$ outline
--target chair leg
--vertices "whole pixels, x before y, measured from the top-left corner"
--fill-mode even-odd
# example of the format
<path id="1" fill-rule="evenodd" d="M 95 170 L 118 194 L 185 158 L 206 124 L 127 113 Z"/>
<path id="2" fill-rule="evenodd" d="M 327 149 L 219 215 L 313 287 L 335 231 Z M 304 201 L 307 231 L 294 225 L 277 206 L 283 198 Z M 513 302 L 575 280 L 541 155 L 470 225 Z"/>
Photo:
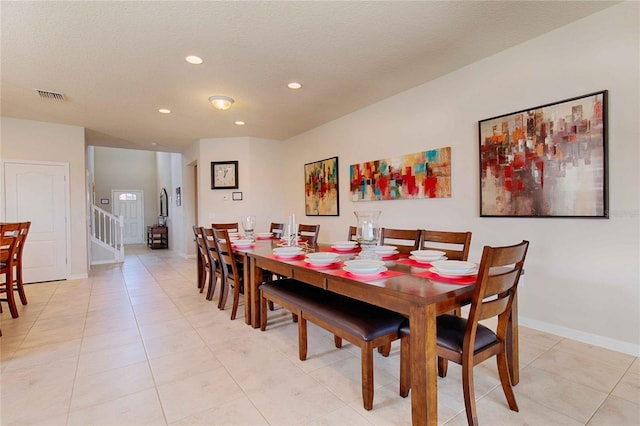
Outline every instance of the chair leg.
<path id="1" fill-rule="evenodd" d="M 7 301 L 10 311 L 12 318 L 18 318 L 19 314 L 16 303 L 12 283 L 9 277 L 5 284 L 7 297 Z"/>
<path id="2" fill-rule="evenodd" d="M 299 359 L 302 361 L 306 360 L 307 356 L 307 320 L 301 315 L 299 315 L 298 328 L 299 350 Z"/>
<path id="3" fill-rule="evenodd" d="M 268 307 L 270 311 L 274 311 L 274 303 L 272 301 L 268 301 Z"/>
<path id="4" fill-rule="evenodd" d="M 294 313 L 290 314 L 292 315 L 292 321 L 295 323 L 299 322 L 298 321 L 298 315 Z"/>
<path id="5" fill-rule="evenodd" d="M 409 336 L 404 336 L 401 338 L 400 349 L 400 387 L 399 392 L 400 396 L 404 398 L 408 396 L 411 385 L 410 345 Z"/>
<path id="6" fill-rule="evenodd" d="M 265 331 L 266 330 L 267 318 L 267 314 L 266 310 L 267 302 L 266 298 L 262 295 L 262 292 L 260 292 L 260 302 L 261 306 L 260 317 L 261 331 Z"/>
<path id="7" fill-rule="evenodd" d="M 334 335 L 334 344 L 336 348 L 341 348 L 342 346 L 342 338 L 341 338 L 336 335 Z"/>
<path id="8" fill-rule="evenodd" d="M 19 295 L 22 305 L 27 305 L 28 301 L 25 293 L 24 288 L 22 277 L 21 269 L 22 269 L 21 265 L 18 265 L 17 269 L 17 273 L 16 288 L 19 294 Z"/>
<path id="9" fill-rule="evenodd" d="M 464 399 L 468 425 L 478 426 L 478 422 L 474 387 L 473 368 L 472 362 L 463 362 L 462 369 L 462 380 Z"/>
<path id="10" fill-rule="evenodd" d="M 231 315 L 231 320 L 235 320 L 239 303 L 240 289 L 237 285 L 233 287 L 234 293 L 232 310 Z"/>
<path id="11" fill-rule="evenodd" d="M 448 361 L 446 358 L 438 357 L 437 361 L 438 365 L 437 364 L 438 371 L 438 375 L 443 378 L 446 377 L 447 372 L 448 368 Z"/>
<path id="12" fill-rule="evenodd" d="M 206 297 L 207 300 L 211 301 L 213 298 L 214 294 L 217 284 L 218 278 L 215 274 L 211 274 L 210 276 Z"/>
<path id="13" fill-rule="evenodd" d="M 218 307 L 220 310 L 224 310 L 229 292 L 230 290 L 229 286 L 225 279 L 221 279 L 221 287 L 219 300 Z"/>
<path id="14" fill-rule="evenodd" d="M 508 366 L 507 357 L 505 352 L 499 352 L 496 357 L 499 375 L 502 387 L 506 397 L 509 406 L 512 411 L 518 412 L 519 410 L 513 389 L 511 383 Z"/>
<path id="15" fill-rule="evenodd" d="M 362 389 L 363 405 L 366 410 L 370 410 L 372 409 L 374 393 L 374 380 L 373 357 L 373 348 L 368 345 L 366 345 L 361 348 L 361 357 L 362 363 L 361 367 L 362 371 Z"/>

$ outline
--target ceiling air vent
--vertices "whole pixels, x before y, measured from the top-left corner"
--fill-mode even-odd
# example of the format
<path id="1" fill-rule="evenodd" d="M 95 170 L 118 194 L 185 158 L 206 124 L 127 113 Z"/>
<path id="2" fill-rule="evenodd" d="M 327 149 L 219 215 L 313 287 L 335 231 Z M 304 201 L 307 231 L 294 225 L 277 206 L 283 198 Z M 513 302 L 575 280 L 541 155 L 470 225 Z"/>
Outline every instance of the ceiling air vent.
<path id="1" fill-rule="evenodd" d="M 64 101 L 65 99 L 63 94 L 55 92 L 37 89 L 35 89 L 40 97 L 40 98 L 45 99 L 60 101 Z"/>

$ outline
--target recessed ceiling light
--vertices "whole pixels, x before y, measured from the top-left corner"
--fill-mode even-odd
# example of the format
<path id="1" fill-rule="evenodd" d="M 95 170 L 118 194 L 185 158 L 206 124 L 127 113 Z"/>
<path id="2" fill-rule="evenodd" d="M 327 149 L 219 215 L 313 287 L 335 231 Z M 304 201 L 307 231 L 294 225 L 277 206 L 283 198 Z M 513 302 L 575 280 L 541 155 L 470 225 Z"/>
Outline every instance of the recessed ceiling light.
<path id="1" fill-rule="evenodd" d="M 158 145 L 156 142 L 152 142 L 151 145 L 152 146 L 154 147 Z"/>
<path id="2" fill-rule="evenodd" d="M 302 86 L 302 84 L 297 82 L 291 82 L 287 84 L 290 89 L 295 89 L 293 90 L 300 89 Z"/>
<path id="3" fill-rule="evenodd" d="M 158 112 L 163 114 L 167 114 L 171 113 L 171 110 L 170 110 L 166 108 L 160 108 L 158 111 Z"/>
<path id="4" fill-rule="evenodd" d="M 185 58 L 187 62 L 191 64 L 198 65 L 203 63 L 203 59 L 197 56 L 191 55 Z"/>
<path id="5" fill-rule="evenodd" d="M 244 126 L 246 123 L 243 121 L 235 121 L 235 124 L 239 126 Z"/>

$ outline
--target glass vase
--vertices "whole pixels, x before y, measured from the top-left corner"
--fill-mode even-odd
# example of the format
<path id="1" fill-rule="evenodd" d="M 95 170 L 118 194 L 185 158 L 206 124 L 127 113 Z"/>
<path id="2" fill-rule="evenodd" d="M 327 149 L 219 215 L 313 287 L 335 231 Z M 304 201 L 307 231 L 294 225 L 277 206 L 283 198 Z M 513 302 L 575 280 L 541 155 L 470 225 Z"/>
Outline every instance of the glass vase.
<path id="1" fill-rule="evenodd" d="M 354 213 L 357 219 L 356 240 L 360 243 L 361 250 L 359 258 L 364 259 L 377 259 L 378 257 L 375 251 L 375 247 L 378 243 L 380 238 L 380 232 L 378 224 L 381 211 L 377 210 L 373 211 L 355 211 Z"/>

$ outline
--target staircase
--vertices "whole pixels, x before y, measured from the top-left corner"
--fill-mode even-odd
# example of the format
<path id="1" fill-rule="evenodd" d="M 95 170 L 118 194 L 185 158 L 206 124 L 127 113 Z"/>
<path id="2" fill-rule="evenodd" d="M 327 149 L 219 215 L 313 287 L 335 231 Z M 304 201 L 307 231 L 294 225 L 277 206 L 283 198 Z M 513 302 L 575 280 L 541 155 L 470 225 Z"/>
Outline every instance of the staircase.
<path id="1" fill-rule="evenodd" d="M 119 263 L 124 261 L 124 221 L 123 216 L 116 216 L 92 204 L 91 207 L 90 228 L 91 242 L 91 265 L 113 263 Z"/>

